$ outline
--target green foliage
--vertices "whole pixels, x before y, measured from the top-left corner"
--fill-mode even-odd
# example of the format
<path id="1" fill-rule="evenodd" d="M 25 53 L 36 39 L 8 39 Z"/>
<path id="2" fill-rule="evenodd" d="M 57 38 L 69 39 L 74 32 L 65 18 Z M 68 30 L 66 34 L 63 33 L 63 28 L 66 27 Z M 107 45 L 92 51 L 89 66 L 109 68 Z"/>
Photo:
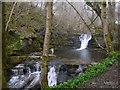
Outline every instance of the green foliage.
<path id="1" fill-rule="evenodd" d="M 19 50 L 23 47 L 20 42 L 22 40 L 26 38 L 30 39 L 33 38 L 38 38 L 36 43 L 32 46 L 38 45 L 35 47 L 39 48 L 39 44 L 38 39 L 40 39 L 40 43 L 42 41 L 43 43 L 43 40 L 41 38 L 42 35 L 37 35 L 36 29 L 39 33 L 40 32 L 44 31 L 45 24 L 45 20 L 46 20 L 42 10 L 37 7 L 36 8 L 34 4 L 26 3 L 18 3 L 15 8 L 12 15 L 10 22 L 8 26 L 8 31 L 5 31 L 5 36 L 4 40 L 5 38 L 6 49 L 7 55 L 10 55 L 15 54 L 15 51 Z M 4 7 L 5 13 L 4 11 L 5 19 L 5 23 L 7 23 L 13 4 L 12 2 L 5 2 L 5 9 Z M 40 30 L 42 31 L 39 31 Z M 13 33 L 10 33 L 11 32 Z"/>
<path id="2" fill-rule="evenodd" d="M 15 8 L 11 18 L 10 22 L 8 26 L 8 30 L 10 33 L 10 31 L 14 32 L 17 36 L 13 38 L 16 38 L 16 41 L 11 42 L 12 36 L 8 37 L 5 38 L 9 40 L 9 41 L 7 45 L 9 45 L 8 48 L 8 53 L 11 54 L 13 53 L 13 48 L 18 50 L 19 49 L 16 49 L 20 47 L 21 47 L 20 44 L 20 40 L 22 40 L 26 38 L 28 39 L 34 38 L 38 39 L 36 40 L 38 41 L 33 41 L 33 39 L 32 40 L 33 44 L 33 48 L 34 46 L 35 50 L 37 50 L 36 47 L 40 48 L 39 47 L 40 42 L 42 45 L 43 43 L 45 31 L 45 26 L 46 22 L 45 15 L 45 11 L 37 7 L 36 8 L 34 4 L 26 3 L 18 3 Z M 50 44 L 53 45 L 68 45 L 67 35 L 65 34 L 61 34 L 59 33 L 63 33 L 65 32 L 60 32 L 61 30 L 59 31 L 58 29 L 54 29 L 52 33 Z M 10 2 L 6 3 L 5 4 L 5 22 L 7 22 L 9 15 L 13 5 L 13 3 L 8 3 Z M 38 38 L 39 39 L 41 40 L 39 42 Z M 16 45 L 18 47 L 16 48 Z M 18 38 L 19 36 L 19 40 Z"/>
<path id="3" fill-rule="evenodd" d="M 22 46 L 20 42 L 20 37 L 14 33 L 12 32 L 6 32 L 5 35 L 6 40 L 5 38 L 6 47 L 7 55 L 10 55 L 16 52 L 13 51 L 19 50 L 23 47 Z"/>
<path id="4" fill-rule="evenodd" d="M 60 88 L 77 88 L 78 86 L 82 86 L 86 84 L 87 81 L 95 77 L 96 76 L 97 76 L 101 74 L 107 70 L 107 68 L 119 60 L 120 56 L 120 54 L 118 53 L 113 53 L 109 55 L 108 58 L 107 58 L 104 60 L 103 60 L 98 64 L 97 65 L 88 67 L 88 69 L 84 72 L 86 73 L 83 73 L 79 76 L 75 78 L 72 80 L 67 80 L 69 81 L 62 83 L 64 84 L 60 84 L 56 86 L 50 87 L 47 89 Z"/>
<path id="5" fill-rule="evenodd" d="M 11 56 L 8 61 L 9 65 L 8 64 L 8 68 L 10 64 L 10 67 L 12 65 L 16 65 L 14 64 L 19 63 L 23 60 L 18 56 Z"/>
<path id="6" fill-rule="evenodd" d="M 21 33 L 24 37 L 26 36 L 22 34 L 24 33 L 28 33 L 28 35 L 30 31 L 33 35 L 31 36 L 35 36 L 35 29 L 40 29 L 44 27 L 45 25 L 45 20 L 46 20 L 44 15 L 43 14 L 42 15 L 43 11 L 37 7 L 36 8 L 34 4 L 26 3 L 18 3 L 16 6 L 12 15 L 12 17 L 9 24 L 8 29 L 8 31 L 14 30 L 17 34 L 21 35 Z M 4 11 L 5 17 L 5 22 L 9 21 L 8 20 L 9 15 L 13 5 L 13 3 L 7 2 L 5 4 L 5 13 Z"/>

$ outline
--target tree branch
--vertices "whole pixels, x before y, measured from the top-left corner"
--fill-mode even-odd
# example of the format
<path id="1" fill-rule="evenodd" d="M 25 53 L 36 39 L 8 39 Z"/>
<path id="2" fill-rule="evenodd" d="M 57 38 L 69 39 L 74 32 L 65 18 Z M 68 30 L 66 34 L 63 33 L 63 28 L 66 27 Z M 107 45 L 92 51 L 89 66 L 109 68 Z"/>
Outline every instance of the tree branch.
<path id="1" fill-rule="evenodd" d="M 34 6 L 36 7 L 29 8 L 25 10 L 22 10 L 16 15 L 17 17 L 11 21 L 16 21 L 20 16 L 25 15 L 21 13 L 28 11 L 29 10 L 31 10 L 37 7 L 38 3 L 37 5 Z"/>
<path id="2" fill-rule="evenodd" d="M 89 30 L 90 30 L 90 28 L 82 17 L 78 11 L 71 3 L 66 0 L 67 1 L 70 6 L 71 4 L 71 6 L 76 12 L 82 20 L 85 25 L 86 25 Z"/>
<path id="3" fill-rule="evenodd" d="M 101 20 L 101 10 L 99 6 L 99 2 L 87 2 L 86 0 L 86 4 L 92 8 L 100 18 Z"/>
<path id="4" fill-rule="evenodd" d="M 92 24 L 94 24 L 95 21 L 98 17 L 98 14 L 94 19 L 94 20 L 91 20 L 91 24 L 89 24 L 89 28 Z M 89 19 L 90 19 L 90 18 L 89 17 Z"/>
<path id="5" fill-rule="evenodd" d="M 92 24 L 88 25 L 87 24 L 78 11 L 71 3 L 66 0 L 69 5 L 71 5 L 72 8 L 73 6 L 73 8 L 82 20 L 85 25 L 86 25 L 88 29 L 91 33 L 92 34 L 94 39 L 99 47 L 104 50 L 107 50 L 99 44 L 93 32 L 91 31 L 90 26 L 91 25 L 92 25 L 93 22 L 90 23 Z M 96 19 L 97 19 L 97 18 L 96 17 Z M 95 21 L 95 20 L 94 19 L 94 21 Z"/>
<path id="6" fill-rule="evenodd" d="M 8 25 L 11 19 L 15 6 L 17 3 L 16 1 L 13 5 L 12 9 L 10 13 L 9 18 L 6 24 L 5 31 L 9 31 L 6 29 L 8 29 Z"/>

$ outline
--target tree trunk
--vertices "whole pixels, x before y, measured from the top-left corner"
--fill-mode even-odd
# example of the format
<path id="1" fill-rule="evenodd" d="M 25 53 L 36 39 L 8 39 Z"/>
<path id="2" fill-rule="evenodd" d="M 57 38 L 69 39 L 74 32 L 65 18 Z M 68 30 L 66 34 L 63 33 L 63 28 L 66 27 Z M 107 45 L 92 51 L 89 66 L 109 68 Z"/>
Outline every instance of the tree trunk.
<path id="1" fill-rule="evenodd" d="M 117 49 L 116 46 L 118 42 L 118 34 L 117 29 L 115 25 L 115 0 L 112 0 L 112 1 L 108 3 L 109 7 L 108 11 L 109 9 L 108 13 L 110 13 L 108 15 L 109 19 L 108 17 L 109 25 L 110 34 L 112 38 L 111 38 L 113 45 L 114 49 Z"/>
<path id="2" fill-rule="evenodd" d="M 2 2 L 2 30 L 3 28 L 2 33 L 2 89 L 5 89 L 3 88 L 8 89 L 7 82 L 7 57 L 6 46 L 5 42 L 6 43 L 5 29 L 5 14 L 4 16 L 5 10 L 5 4 L 6 3 Z"/>
<path id="3" fill-rule="evenodd" d="M 41 89 L 46 88 L 48 85 L 47 75 L 48 71 L 48 61 L 49 47 L 49 43 L 52 29 L 52 10 L 53 4 L 52 0 L 50 1 L 52 2 L 47 2 L 47 5 L 46 10 L 47 8 L 46 12 L 47 10 L 46 17 L 46 31 L 44 40 L 43 51 L 42 63 L 41 72 Z"/>
<path id="4" fill-rule="evenodd" d="M 106 12 L 106 0 L 102 0 L 102 5 L 101 16 L 103 28 L 104 38 L 106 46 L 107 53 L 108 52 L 114 51 L 113 50 L 113 48 L 110 36 L 108 26 L 107 20 L 106 15 L 107 17 Z"/>

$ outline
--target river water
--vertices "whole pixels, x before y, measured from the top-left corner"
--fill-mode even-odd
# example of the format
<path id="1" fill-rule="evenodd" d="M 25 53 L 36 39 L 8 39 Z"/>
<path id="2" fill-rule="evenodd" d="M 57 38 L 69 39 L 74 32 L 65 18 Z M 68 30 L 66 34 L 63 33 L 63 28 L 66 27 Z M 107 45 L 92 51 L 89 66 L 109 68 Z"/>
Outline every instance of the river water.
<path id="1" fill-rule="evenodd" d="M 84 64 L 88 64 L 92 62 L 98 62 L 104 58 L 106 57 L 106 52 L 98 48 L 88 48 L 81 50 L 77 50 L 74 48 L 68 47 L 70 48 L 66 47 L 68 48 L 64 47 L 62 47 L 58 49 L 55 53 L 55 55 L 57 55 L 61 60 L 64 64 L 77 64 L 75 65 Z"/>
<path id="2" fill-rule="evenodd" d="M 55 54 L 55 57 L 50 58 L 48 62 L 48 76 L 47 74 L 48 84 L 50 86 L 54 86 L 58 84 L 62 83 L 68 80 L 72 79 L 77 76 L 84 72 L 87 68 L 90 65 L 94 65 L 98 63 L 99 63 L 99 61 L 106 57 L 106 52 L 103 51 L 99 49 L 95 48 L 87 48 L 89 40 L 90 41 L 92 37 L 93 36 L 89 33 L 87 34 L 81 34 L 79 37 L 79 39 L 81 43 L 80 48 L 76 48 L 72 46 L 73 47 L 67 47 L 69 46 L 63 47 L 51 48 L 51 55 Z M 27 62 L 19 64 L 14 67 L 10 69 L 9 78 L 10 78 L 8 82 L 9 88 L 29 89 L 32 88 L 39 86 L 40 88 L 40 85 L 38 84 L 42 83 L 41 80 L 41 63 L 42 63 L 40 59 L 34 59 L 31 61 L 28 60 Z M 33 56 L 31 57 L 40 56 L 40 52 L 32 52 L 32 53 L 28 55 L 32 55 Z M 75 40 L 77 39 L 75 38 L 74 38 Z"/>
<path id="3" fill-rule="evenodd" d="M 58 47 L 60 48 L 56 49 L 54 55 L 55 53 L 56 57 L 49 60 L 49 69 L 48 73 L 49 77 L 49 86 L 52 86 L 57 84 L 62 83 L 75 77 L 84 71 L 87 67 L 86 65 L 88 65 L 92 63 L 97 63 L 106 57 L 106 52 L 102 51 L 101 49 L 95 48 L 89 48 L 81 50 L 76 50 L 75 48 L 69 47 Z M 37 84 L 38 86 L 40 82 L 41 72 L 41 62 L 40 60 L 37 60 L 29 62 L 25 63 L 22 63 L 17 65 L 10 70 L 11 72 L 9 76 L 10 80 L 9 78 L 8 84 L 10 88 L 22 88 L 20 89 L 31 88 L 36 87 Z"/>

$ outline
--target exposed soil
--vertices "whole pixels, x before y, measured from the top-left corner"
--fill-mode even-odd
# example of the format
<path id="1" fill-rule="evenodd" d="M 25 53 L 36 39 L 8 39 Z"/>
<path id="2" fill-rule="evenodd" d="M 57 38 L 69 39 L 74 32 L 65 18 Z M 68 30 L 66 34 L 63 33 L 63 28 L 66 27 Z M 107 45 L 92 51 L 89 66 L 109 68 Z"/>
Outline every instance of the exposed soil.
<path id="1" fill-rule="evenodd" d="M 110 68 L 109 67 L 107 71 L 99 76 L 94 78 L 95 79 L 90 80 L 84 88 L 120 88 L 120 81 L 119 83 L 120 79 L 120 74 L 117 72 L 120 72 L 120 68 L 118 62 L 116 63 L 112 66 Z"/>

